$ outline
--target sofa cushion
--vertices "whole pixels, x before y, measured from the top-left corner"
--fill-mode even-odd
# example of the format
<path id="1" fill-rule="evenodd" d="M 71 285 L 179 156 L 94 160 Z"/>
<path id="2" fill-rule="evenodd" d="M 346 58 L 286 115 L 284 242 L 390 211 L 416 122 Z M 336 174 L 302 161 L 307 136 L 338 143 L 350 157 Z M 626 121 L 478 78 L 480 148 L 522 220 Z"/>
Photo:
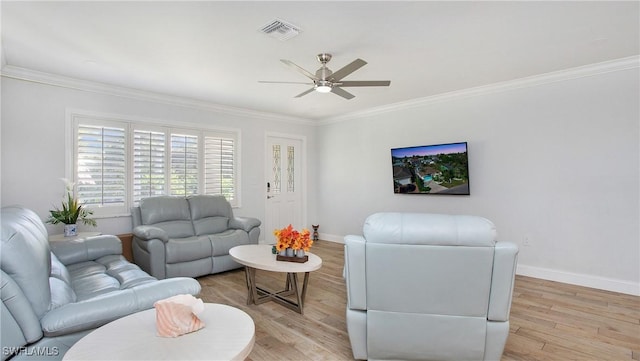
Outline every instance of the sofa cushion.
<path id="1" fill-rule="evenodd" d="M 240 230 L 228 230 L 221 233 L 210 235 L 209 236 L 210 241 L 212 246 L 212 254 L 214 257 L 219 256 L 228 255 L 230 249 L 236 246 L 240 245 L 249 244 L 249 238 L 247 232 Z"/>
<path id="2" fill-rule="evenodd" d="M 229 203 L 224 196 L 204 195 L 196 195 L 187 198 L 189 205 L 193 222 L 195 233 L 197 235 L 213 234 L 223 232 L 229 228 L 229 219 L 233 217 L 232 210 Z"/>
<path id="3" fill-rule="evenodd" d="M 106 269 L 105 266 L 98 263 L 92 260 L 68 265 L 67 268 L 69 272 L 71 279 L 71 283 L 80 278 L 83 277 L 104 273 Z"/>
<path id="4" fill-rule="evenodd" d="M 69 303 L 75 302 L 77 300 L 77 296 L 69 284 L 56 277 L 50 277 L 51 301 L 51 309 L 54 309 Z"/>
<path id="5" fill-rule="evenodd" d="M 146 283 L 156 281 L 156 279 L 143 271 L 136 265 L 128 262 L 124 257 L 118 254 L 105 256 L 99 258 L 94 261 L 88 261 L 68 266 L 69 272 L 71 279 L 71 286 L 77 297 L 77 301 L 87 300 L 102 294 L 119 290 L 131 288 Z"/>
<path id="6" fill-rule="evenodd" d="M 207 257 L 191 261 L 168 264 L 166 264 L 166 274 L 167 278 L 178 277 L 199 277 L 203 275 L 207 275 L 211 273 L 214 268 L 214 263 L 213 257 Z"/>
<path id="7" fill-rule="evenodd" d="M 121 255 L 109 255 L 97 259 L 96 262 L 105 266 L 106 274 L 117 280 L 120 284 L 120 289 L 128 289 L 143 284 L 158 280 L 156 278 L 149 275 L 143 271 L 136 265 L 129 262 Z"/>
<path id="8" fill-rule="evenodd" d="M 228 229 L 229 218 L 225 217 L 219 217 L 215 216 L 213 217 L 208 217 L 201 219 L 193 221 L 194 228 L 197 236 L 212 234 L 216 234 L 224 231 Z"/>
<path id="9" fill-rule="evenodd" d="M 66 283 L 70 284 L 71 280 L 70 275 L 66 266 L 62 264 L 56 255 L 52 251 L 51 256 L 51 271 L 50 276 L 57 278 Z"/>
<path id="10" fill-rule="evenodd" d="M 162 229 L 166 232 L 169 238 L 180 238 L 193 236 L 194 232 L 188 202 L 184 197 L 166 196 L 144 198 L 140 202 L 140 212 L 143 225 L 152 225 Z"/>
<path id="11" fill-rule="evenodd" d="M 165 244 L 166 250 L 166 264 L 184 262 L 210 257 L 212 256 L 212 250 L 211 243 L 208 237 L 204 236 L 193 237 L 178 239 L 171 239 Z"/>
<path id="12" fill-rule="evenodd" d="M 88 261 L 79 264 L 75 264 L 69 267 L 70 272 L 72 279 L 72 287 L 77 297 L 77 301 L 81 301 L 93 298 L 99 295 L 108 293 L 120 290 L 120 283 L 114 278 L 106 274 L 106 267 L 103 265 L 94 261 Z"/>
<path id="13" fill-rule="evenodd" d="M 51 309 L 53 309 L 77 300 L 77 297 L 71 286 L 71 277 L 65 265 L 62 264 L 56 255 L 52 251 L 51 256 L 51 274 L 49 279 L 51 294 Z"/>

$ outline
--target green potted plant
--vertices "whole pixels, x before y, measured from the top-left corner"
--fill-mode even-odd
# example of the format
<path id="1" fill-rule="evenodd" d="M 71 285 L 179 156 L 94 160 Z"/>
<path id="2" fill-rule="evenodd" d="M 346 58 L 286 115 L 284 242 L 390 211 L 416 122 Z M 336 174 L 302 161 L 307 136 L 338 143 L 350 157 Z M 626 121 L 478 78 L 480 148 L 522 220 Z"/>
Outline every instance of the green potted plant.
<path id="1" fill-rule="evenodd" d="M 73 192 L 74 184 L 65 179 L 62 180 L 65 182 L 66 198 L 62 202 L 62 208 L 54 207 L 56 208 L 50 211 L 50 216 L 47 220 L 47 223 L 55 224 L 64 223 L 64 236 L 68 237 L 77 236 L 77 223 L 79 219 L 84 225 L 97 226 L 96 221 L 90 217 L 94 212 L 84 207 L 74 196 Z"/>

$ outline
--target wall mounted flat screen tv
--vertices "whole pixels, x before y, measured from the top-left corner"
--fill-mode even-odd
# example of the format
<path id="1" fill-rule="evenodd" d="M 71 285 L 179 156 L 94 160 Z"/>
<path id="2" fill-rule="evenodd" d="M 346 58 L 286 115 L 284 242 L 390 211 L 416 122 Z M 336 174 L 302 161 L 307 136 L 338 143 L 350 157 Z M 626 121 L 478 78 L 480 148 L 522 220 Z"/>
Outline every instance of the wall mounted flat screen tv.
<path id="1" fill-rule="evenodd" d="M 391 149 L 391 157 L 393 173 L 394 193 L 421 194 L 464 195 L 470 195 L 468 164 L 468 153 L 467 142 L 406 147 Z"/>

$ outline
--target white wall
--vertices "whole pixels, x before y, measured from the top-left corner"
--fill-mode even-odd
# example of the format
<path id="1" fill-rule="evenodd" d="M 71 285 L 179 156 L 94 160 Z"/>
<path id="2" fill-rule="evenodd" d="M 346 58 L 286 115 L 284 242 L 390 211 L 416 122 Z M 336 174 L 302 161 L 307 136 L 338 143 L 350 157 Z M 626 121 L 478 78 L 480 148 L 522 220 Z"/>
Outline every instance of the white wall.
<path id="1" fill-rule="evenodd" d="M 625 69 L 600 73 L 586 77 L 548 82 L 525 83 L 522 87 L 492 88 L 488 91 L 461 92 L 467 96 L 444 97 L 349 118 L 317 127 L 242 114 L 231 114 L 204 108 L 182 106 L 2 78 L 1 141 L 1 186 L 0 201 L 1 205 L 21 204 L 33 209 L 44 219 L 53 204 L 59 202 L 63 191 L 59 178 L 64 177 L 64 125 L 66 108 L 72 108 L 166 121 L 217 124 L 224 127 L 240 128 L 242 132 L 242 206 L 234 213 L 264 219 L 263 157 L 265 133 L 274 132 L 307 136 L 309 153 L 307 179 L 308 223 L 320 224 L 321 238 L 340 241 L 345 234 L 360 234 L 364 220 L 369 214 L 379 211 L 409 211 L 475 214 L 487 217 L 496 223 L 500 239 L 520 244 L 519 273 L 532 276 L 640 295 L 639 97 L 638 66 Z M 389 148 L 458 141 L 469 142 L 471 196 L 395 195 L 393 191 Z M 112 235 L 131 231 L 130 217 L 99 220 L 99 230 Z M 61 229 L 49 226 L 50 230 L 60 234 Z M 523 245 L 526 236 L 531 245 Z"/>
<path id="2" fill-rule="evenodd" d="M 530 82 L 537 85 L 501 89 L 476 93 L 397 108 L 325 124 L 318 129 L 319 222 L 322 236 L 339 242 L 345 234 L 360 234 L 364 220 L 370 214 L 380 211 L 405 211 L 479 215 L 489 218 L 497 225 L 499 240 L 515 242 L 520 246 L 519 273 L 544 278 L 640 295 L 639 170 L 639 74 L 637 65 L 630 69 L 550 82 Z M 454 142 L 468 141 L 471 196 L 411 195 L 393 193 L 390 148 Z M 523 245 L 526 237 L 530 245 Z"/>
<path id="3" fill-rule="evenodd" d="M 250 114 L 217 111 L 201 107 L 180 106 L 137 98 L 118 96 L 66 88 L 7 78 L 2 78 L 1 143 L 1 206 L 19 204 L 35 210 L 41 218 L 46 219 L 51 208 L 62 200 L 64 185 L 59 179 L 65 176 L 65 115 L 68 108 L 176 123 L 184 122 L 208 124 L 241 130 L 241 207 L 233 210 L 235 215 L 256 217 L 264 221 L 265 209 L 264 153 L 266 133 L 271 132 L 306 136 L 308 149 L 315 149 L 315 127 L 303 122 L 279 121 L 276 116 L 270 115 L 263 118 Z M 116 218 L 98 219 L 98 230 L 106 234 L 131 233 L 131 217 Z M 307 173 L 308 199 L 308 223 L 316 221 L 315 204 L 316 186 L 314 168 L 309 168 Z M 51 233 L 62 233 L 61 226 L 48 226 Z M 315 154 L 309 151 L 308 163 L 315 164 Z M 263 227 L 261 234 L 261 240 L 265 231 Z M 88 229 L 81 226 L 80 231 Z"/>

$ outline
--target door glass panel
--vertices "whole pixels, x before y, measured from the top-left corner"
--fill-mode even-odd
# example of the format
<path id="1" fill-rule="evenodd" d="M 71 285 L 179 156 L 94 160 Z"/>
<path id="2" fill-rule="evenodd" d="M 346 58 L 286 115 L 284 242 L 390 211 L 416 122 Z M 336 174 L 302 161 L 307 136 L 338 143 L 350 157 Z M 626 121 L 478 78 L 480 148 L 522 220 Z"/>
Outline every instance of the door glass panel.
<path id="1" fill-rule="evenodd" d="M 273 177 L 273 183 L 271 191 L 276 194 L 281 192 L 281 154 L 280 145 L 274 144 L 272 147 L 272 157 L 273 165 L 272 163 Z"/>
<path id="2" fill-rule="evenodd" d="M 288 146 L 287 153 L 287 188 L 288 192 L 295 192 L 295 169 L 294 165 L 295 155 L 295 148 L 292 146 Z"/>

